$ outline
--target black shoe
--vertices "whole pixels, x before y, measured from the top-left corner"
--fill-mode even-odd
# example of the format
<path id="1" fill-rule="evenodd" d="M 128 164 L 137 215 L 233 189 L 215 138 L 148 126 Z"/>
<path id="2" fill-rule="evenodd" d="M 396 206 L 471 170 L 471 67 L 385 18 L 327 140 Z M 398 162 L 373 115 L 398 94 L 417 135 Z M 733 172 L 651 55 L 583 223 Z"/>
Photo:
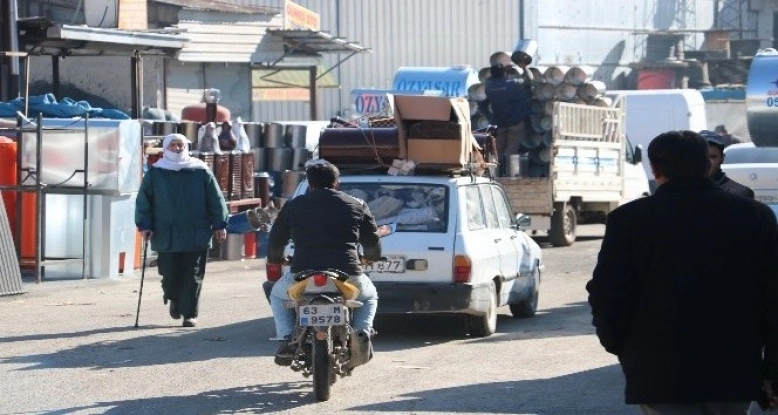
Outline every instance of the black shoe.
<path id="1" fill-rule="evenodd" d="M 170 304 L 169 309 L 169 313 L 172 319 L 180 319 L 181 315 L 179 311 L 178 312 L 177 304 L 175 300 L 169 300 Z"/>
<path id="2" fill-rule="evenodd" d="M 296 350 L 296 344 L 291 342 L 291 336 L 287 336 L 281 343 L 276 353 L 275 358 L 275 364 L 282 366 L 290 366 L 294 358 Z"/>
<path id="3" fill-rule="evenodd" d="M 183 322 L 183 327 L 195 327 L 197 323 L 197 322 L 196 318 L 192 317 L 188 317 L 190 318 L 185 318 Z"/>

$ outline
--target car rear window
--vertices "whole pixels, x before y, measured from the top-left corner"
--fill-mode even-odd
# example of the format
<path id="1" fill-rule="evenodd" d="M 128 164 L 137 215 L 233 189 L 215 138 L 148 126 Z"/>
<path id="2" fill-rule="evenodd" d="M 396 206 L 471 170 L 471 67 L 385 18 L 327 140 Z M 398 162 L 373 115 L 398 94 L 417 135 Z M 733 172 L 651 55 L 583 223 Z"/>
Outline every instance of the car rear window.
<path id="1" fill-rule="evenodd" d="M 363 200 L 367 203 L 378 224 L 397 223 L 397 232 L 447 232 L 448 206 L 449 195 L 447 186 L 403 183 L 346 183 L 340 182 L 340 189 L 346 193 Z"/>
<path id="2" fill-rule="evenodd" d="M 744 148 L 730 148 L 726 149 L 724 163 L 729 164 L 758 163 L 778 163 L 778 148 L 772 147 L 761 147 L 757 148 L 749 147 Z"/>

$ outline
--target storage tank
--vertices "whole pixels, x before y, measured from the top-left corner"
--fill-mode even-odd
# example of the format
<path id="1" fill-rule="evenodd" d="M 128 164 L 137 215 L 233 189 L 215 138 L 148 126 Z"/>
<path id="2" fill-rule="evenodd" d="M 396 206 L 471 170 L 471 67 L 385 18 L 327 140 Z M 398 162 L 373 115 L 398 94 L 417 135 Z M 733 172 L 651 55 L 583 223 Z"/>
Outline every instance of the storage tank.
<path id="1" fill-rule="evenodd" d="M 755 145 L 761 147 L 778 147 L 778 51 L 772 48 L 767 48 L 755 55 L 750 67 L 746 92 L 746 116 L 749 133 Z"/>

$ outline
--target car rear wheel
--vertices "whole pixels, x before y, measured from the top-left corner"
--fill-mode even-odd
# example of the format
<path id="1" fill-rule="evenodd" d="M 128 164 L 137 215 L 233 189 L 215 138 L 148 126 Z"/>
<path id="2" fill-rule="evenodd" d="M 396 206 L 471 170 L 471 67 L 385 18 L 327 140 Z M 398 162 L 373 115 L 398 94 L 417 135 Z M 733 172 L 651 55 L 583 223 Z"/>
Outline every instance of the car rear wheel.
<path id="1" fill-rule="evenodd" d="M 489 287 L 489 304 L 487 310 L 483 315 L 475 316 L 469 316 L 470 324 L 470 334 L 474 337 L 487 337 L 491 335 L 496 331 L 497 317 L 497 291 L 494 282 L 492 282 Z"/>
<path id="2" fill-rule="evenodd" d="M 531 294 L 528 298 L 516 304 L 510 304 L 509 307 L 514 318 L 527 318 L 535 315 L 538 307 L 539 291 L 540 272 L 536 265 L 533 271 L 533 274 L 530 283 L 531 285 L 530 290 Z"/>

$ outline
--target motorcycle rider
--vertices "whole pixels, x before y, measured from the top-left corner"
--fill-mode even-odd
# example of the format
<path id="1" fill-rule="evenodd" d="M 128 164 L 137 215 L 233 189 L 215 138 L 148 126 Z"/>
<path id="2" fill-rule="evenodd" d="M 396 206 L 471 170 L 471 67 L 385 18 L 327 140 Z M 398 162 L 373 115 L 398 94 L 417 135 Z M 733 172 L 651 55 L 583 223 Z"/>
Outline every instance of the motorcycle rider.
<path id="1" fill-rule="evenodd" d="M 306 173 L 308 184 L 308 192 L 285 203 L 277 215 L 269 234 L 268 263 L 285 263 L 284 250 L 290 238 L 294 244 L 294 259 L 291 264 L 291 273 L 287 273 L 273 285 L 270 295 L 270 302 L 276 329 L 277 338 L 284 338 L 275 357 L 276 364 L 284 366 L 291 364 L 296 347 L 291 341 L 295 323 L 295 310 L 284 306 L 284 302 L 289 300 L 287 290 L 294 282 L 292 277 L 294 273 L 307 270 L 326 270 L 332 268 L 345 272 L 351 276 L 348 281 L 359 289 L 360 293 L 356 299 L 362 302 L 362 306 L 354 309 L 352 324 L 358 335 L 366 339 L 370 338 L 378 301 L 376 288 L 364 272 L 361 265 L 357 245 L 361 243 L 364 256 L 369 260 L 380 260 L 381 248 L 378 229 L 374 218 L 365 202 L 338 190 L 340 173 L 337 167 L 322 159 L 306 162 Z"/>

